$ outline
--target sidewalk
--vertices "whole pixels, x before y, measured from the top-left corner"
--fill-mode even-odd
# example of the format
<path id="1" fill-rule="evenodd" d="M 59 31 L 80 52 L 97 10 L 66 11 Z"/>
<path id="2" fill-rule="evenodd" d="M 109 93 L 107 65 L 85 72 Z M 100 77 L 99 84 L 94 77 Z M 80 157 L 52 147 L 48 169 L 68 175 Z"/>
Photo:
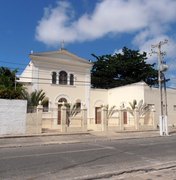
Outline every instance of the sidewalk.
<path id="1" fill-rule="evenodd" d="M 158 137 L 160 132 L 156 131 L 146 131 L 144 132 L 93 132 L 77 133 L 63 134 L 59 133 L 51 134 L 42 134 L 38 135 L 22 136 L 12 136 L 0 137 L 0 148 L 17 147 L 31 146 L 40 145 L 59 144 L 70 143 L 74 143 L 93 142 L 105 140 L 114 140 L 121 139 L 140 138 Z"/>

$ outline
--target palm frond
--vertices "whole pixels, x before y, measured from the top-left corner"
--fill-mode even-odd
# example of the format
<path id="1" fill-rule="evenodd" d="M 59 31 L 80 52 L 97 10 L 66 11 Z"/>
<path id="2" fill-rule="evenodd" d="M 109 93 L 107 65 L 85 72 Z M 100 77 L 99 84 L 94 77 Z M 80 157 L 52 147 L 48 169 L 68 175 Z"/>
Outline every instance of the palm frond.
<path id="1" fill-rule="evenodd" d="M 108 115 L 107 113 L 108 117 L 108 118 L 112 117 L 114 113 L 115 113 L 119 110 L 115 109 L 117 107 L 115 105 L 113 106 L 108 110 Z"/>
<path id="2" fill-rule="evenodd" d="M 133 116 L 134 116 L 134 110 L 129 107 L 126 108 L 129 113 Z"/>
<path id="3" fill-rule="evenodd" d="M 129 103 L 132 110 L 134 110 L 137 104 L 137 101 L 135 100 L 133 100 L 132 104 L 130 101 Z"/>

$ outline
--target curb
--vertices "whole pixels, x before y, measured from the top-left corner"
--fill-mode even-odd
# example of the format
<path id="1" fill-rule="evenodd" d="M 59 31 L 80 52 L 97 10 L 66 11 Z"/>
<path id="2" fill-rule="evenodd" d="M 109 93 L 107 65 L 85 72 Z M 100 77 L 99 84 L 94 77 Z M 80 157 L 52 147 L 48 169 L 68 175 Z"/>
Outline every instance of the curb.
<path id="1" fill-rule="evenodd" d="M 22 138 L 35 137 L 39 137 L 54 136 L 63 136 L 78 135 L 91 135 L 89 134 L 93 135 L 97 133 L 100 134 L 104 135 L 103 134 L 103 133 L 108 134 L 108 130 L 107 132 L 103 132 L 99 131 L 98 132 L 94 131 L 89 132 L 89 131 L 87 132 L 76 132 L 66 133 L 68 132 L 64 133 L 46 133 L 36 134 L 32 134 L 16 135 L 8 135 L 0 136 L 0 139 L 13 138 Z M 134 133 L 143 133 L 152 132 L 156 132 L 160 133 L 159 132 L 158 130 L 149 130 L 145 131 L 111 131 L 113 132 L 109 131 L 109 133 L 123 134 Z"/>
<path id="2" fill-rule="evenodd" d="M 29 134 L 25 135 L 12 135 L 0 136 L 0 139 L 4 139 L 17 138 L 26 138 L 30 137 L 28 138 L 33 137 L 39 137 L 54 136 L 68 136 L 73 135 L 71 136 L 78 135 L 89 135 L 92 133 L 84 132 L 78 132 L 76 133 L 53 133 L 39 134 L 31 134 L 27 135 Z"/>
<path id="3" fill-rule="evenodd" d="M 161 137 L 158 131 L 152 131 L 155 133 L 150 133 L 149 131 L 145 131 L 139 132 L 134 131 L 132 132 L 127 132 L 126 135 L 126 137 L 124 133 L 117 132 L 113 132 L 113 134 L 104 134 L 99 132 L 99 134 L 93 133 L 89 132 L 91 133 L 85 132 L 86 133 L 81 132 L 77 133 L 72 133 L 52 134 L 41 134 L 29 135 L 23 136 L 25 135 L 17 136 L 10 136 L 0 137 L 0 148 L 8 148 L 19 147 L 36 146 L 40 146 L 51 145 L 62 144 L 81 143 L 93 142 L 104 141 L 124 140 L 131 139 L 139 139 L 152 138 Z M 53 140 L 54 139 L 34 139 L 34 142 L 28 142 L 28 138 L 42 138 L 52 137 L 53 136 L 57 137 Z M 82 138 L 74 139 L 74 136 L 78 135 L 76 136 L 86 135 L 90 135 L 90 137 L 86 137 L 86 136 Z M 19 141 L 16 143 L 13 141 L 12 143 L 12 139 L 18 139 L 19 137 Z M 26 139 L 20 142 L 20 138 L 21 140 L 22 138 L 26 138 Z M 66 137 L 67 137 L 65 140 L 61 138 L 65 136 Z M 175 133 L 171 133 L 170 136 L 175 135 Z M 61 139 L 57 139 L 60 135 Z M 8 140 L 9 138 L 9 143 L 7 140 L 6 142 L 6 138 Z M 68 138 L 70 136 L 71 137 L 70 139 Z M 132 133 L 136 133 L 136 135 L 134 134 Z M 121 135 L 121 136 L 118 135 L 122 134 Z M 4 142 L 4 146 L 3 144 Z"/>

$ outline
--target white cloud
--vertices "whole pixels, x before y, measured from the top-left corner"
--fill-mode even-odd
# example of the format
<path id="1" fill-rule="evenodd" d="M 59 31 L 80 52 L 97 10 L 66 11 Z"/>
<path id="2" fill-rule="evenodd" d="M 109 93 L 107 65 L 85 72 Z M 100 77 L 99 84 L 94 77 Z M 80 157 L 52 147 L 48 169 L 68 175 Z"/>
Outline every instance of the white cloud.
<path id="1" fill-rule="evenodd" d="M 104 37 L 109 34 L 118 35 L 122 35 L 126 33 L 133 33 L 134 37 L 131 43 L 137 48 L 148 53 L 151 52 L 151 45 L 159 42 L 165 39 L 169 40 L 168 44 L 162 46 L 162 50 L 168 52 L 164 59 L 169 66 L 169 71 L 165 74 L 171 79 L 169 84 L 175 86 L 176 84 L 176 67 L 175 63 L 176 59 L 176 39 L 175 35 L 171 34 L 172 25 L 175 23 L 176 15 L 176 0 L 159 0 L 161 1 L 153 0 L 103 0 L 97 2 L 96 6 L 90 14 L 85 13 L 76 18 L 73 6 L 67 1 L 58 1 L 55 7 L 48 7 L 44 9 L 44 14 L 36 28 L 36 39 L 50 46 L 58 46 L 63 40 L 68 43 L 79 41 L 79 42 L 92 41 Z M 156 53 L 151 56 L 148 55 L 148 63 L 157 63 L 157 57 Z M 114 53 L 121 53 L 122 49 L 118 50 L 115 50 Z"/>
<path id="2" fill-rule="evenodd" d="M 139 33 L 140 37 L 136 37 L 136 41 L 140 41 L 142 44 L 142 39 L 158 34 L 163 34 L 168 27 L 168 24 L 174 22 L 176 17 L 176 1 L 172 0 L 164 0 L 160 1 L 148 0 L 102 0 L 104 1 L 99 1 L 91 14 L 84 14 L 80 15 L 77 19 L 74 19 L 74 10 L 70 3 L 66 1 L 59 1 L 56 7 L 50 7 L 46 8 L 43 18 L 40 20 L 36 29 L 36 39 L 48 45 L 57 45 L 64 39 L 68 43 L 79 41 L 88 41 L 103 37 L 110 33 L 118 34 L 135 32 L 133 33 Z"/>
<path id="3" fill-rule="evenodd" d="M 76 39 L 76 36 L 75 31 L 72 30 L 70 22 L 71 21 L 74 14 L 74 13 L 71 8 L 70 4 L 64 1 L 57 3 L 57 7 L 53 8 L 49 7 L 44 9 L 44 15 L 42 19 L 40 20 L 38 25 L 36 29 L 36 39 L 48 45 L 52 45 L 59 44 L 64 38 L 64 41 L 68 41 L 68 42 L 72 41 Z"/>
<path id="4" fill-rule="evenodd" d="M 175 78 L 174 72 L 176 69 L 174 56 L 176 59 L 176 38 L 172 35 L 168 33 L 171 29 L 173 24 L 175 23 L 176 15 L 176 0 L 159 0 L 161 1 L 153 0 L 101 0 L 103 1 L 97 1 L 97 3 L 91 14 L 85 13 L 76 18 L 74 9 L 72 5 L 67 1 L 58 1 L 55 7 L 48 7 L 44 9 L 44 14 L 38 24 L 36 28 L 36 39 L 50 46 L 58 46 L 63 39 L 66 43 L 70 43 L 78 41 L 82 42 L 87 41 L 92 41 L 105 36 L 111 33 L 117 35 L 121 35 L 127 33 L 133 33 L 134 37 L 131 43 L 136 47 L 142 51 L 150 52 L 152 44 L 156 44 L 162 40 L 166 39 L 170 40 L 168 44 L 163 46 L 162 49 L 167 52 L 166 61 L 169 66 L 169 70 L 167 74 Z M 154 55 L 148 58 L 149 63 L 157 62 L 157 55 Z M 117 50 L 114 52 L 122 52 Z"/>
<path id="5" fill-rule="evenodd" d="M 124 49 L 115 49 L 113 53 L 112 52 L 113 56 L 115 54 L 120 54 L 118 53 L 122 54 L 123 53 L 122 50 Z"/>

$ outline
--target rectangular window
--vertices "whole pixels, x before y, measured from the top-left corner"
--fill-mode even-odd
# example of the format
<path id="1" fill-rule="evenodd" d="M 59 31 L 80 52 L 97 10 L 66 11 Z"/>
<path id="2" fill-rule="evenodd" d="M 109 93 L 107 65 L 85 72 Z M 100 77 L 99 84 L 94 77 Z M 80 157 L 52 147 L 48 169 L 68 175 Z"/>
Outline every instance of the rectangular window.
<path id="1" fill-rule="evenodd" d="M 57 76 L 56 72 L 52 72 L 52 84 L 56 84 L 56 80 Z"/>
<path id="2" fill-rule="evenodd" d="M 70 74 L 70 85 L 74 85 L 74 75 L 72 74 Z"/>

